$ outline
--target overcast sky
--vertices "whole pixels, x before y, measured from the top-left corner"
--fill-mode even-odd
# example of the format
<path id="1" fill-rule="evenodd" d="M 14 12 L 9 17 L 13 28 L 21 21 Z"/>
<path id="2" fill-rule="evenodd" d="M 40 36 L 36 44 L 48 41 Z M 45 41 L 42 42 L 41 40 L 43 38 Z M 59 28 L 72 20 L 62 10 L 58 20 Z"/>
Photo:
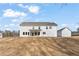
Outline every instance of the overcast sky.
<path id="1" fill-rule="evenodd" d="M 24 21 L 29 22 L 31 21 L 36 22 L 53 22 L 57 23 L 59 28 L 65 27 L 65 26 L 70 28 L 72 30 L 76 30 L 77 27 L 79 27 L 79 4 L 54 4 L 56 3 L 52 4 L 54 3 L 50 4 L 37 4 L 39 3 L 35 4 L 29 4 L 25 3 L 27 4 L 23 3 L 24 4 L 20 3 L 7 3 L 1 4 L 0 2 L 0 30 L 19 30 L 19 24 Z"/>

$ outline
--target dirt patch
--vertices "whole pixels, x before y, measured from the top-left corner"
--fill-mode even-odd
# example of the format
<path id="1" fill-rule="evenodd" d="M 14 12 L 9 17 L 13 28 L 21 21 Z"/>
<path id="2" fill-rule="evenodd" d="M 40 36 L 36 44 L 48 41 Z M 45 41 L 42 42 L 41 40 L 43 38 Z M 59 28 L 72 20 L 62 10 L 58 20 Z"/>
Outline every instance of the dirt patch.
<path id="1" fill-rule="evenodd" d="M 74 38 L 73 37 L 71 38 L 59 38 L 45 37 L 34 37 L 22 38 L 14 37 L 16 38 L 12 37 L 9 37 L 7 38 L 8 37 L 0 39 L 0 55 L 7 56 L 64 56 L 62 55 L 67 56 L 67 55 L 74 56 L 78 56 L 79 54 L 79 37 L 77 38 L 78 37 Z"/>

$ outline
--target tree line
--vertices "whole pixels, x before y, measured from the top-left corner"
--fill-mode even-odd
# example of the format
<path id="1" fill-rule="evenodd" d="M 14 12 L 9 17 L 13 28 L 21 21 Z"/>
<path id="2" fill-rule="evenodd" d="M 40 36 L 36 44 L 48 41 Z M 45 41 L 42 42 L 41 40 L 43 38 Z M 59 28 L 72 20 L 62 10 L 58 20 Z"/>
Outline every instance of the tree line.
<path id="1" fill-rule="evenodd" d="M 4 31 L 0 31 L 2 33 L 3 37 L 18 37 L 20 32 L 18 29 L 18 31 L 14 31 L 6 30 Z"/>

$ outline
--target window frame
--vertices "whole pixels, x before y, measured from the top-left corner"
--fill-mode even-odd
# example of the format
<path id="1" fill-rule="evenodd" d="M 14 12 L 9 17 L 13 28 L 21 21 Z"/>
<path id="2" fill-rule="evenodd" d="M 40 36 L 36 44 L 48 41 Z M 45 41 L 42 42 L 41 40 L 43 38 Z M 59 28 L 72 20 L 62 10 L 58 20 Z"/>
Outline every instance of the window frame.
<path id="1" fill-rule="evenodd" d="M 40 35 L 40 32 L 38 32 L 38 35 Z"/>
<path id="2" fill-rule="evenodd" d="M 47 32 L 43 32 L 43 35 L 47 34 L 45 33 Z"/>
<path id="3" fill-rule="evenodd" d="M 49 29 L 52 29 L 52 26 L 49 26 Z"/>
<path id="4" fill-rule="evenodd" d="M 46 29 L 48 29 L 48 26 L 46 26 Z"/>
<path id="5" fill-rule="evenodd" d="M 37 28 L 40 29 L 40 26 Z"/>
<path id="6" fill-rule="evenodd" d="M 29 36 L 29 31 L 28 34 Z"/>
<path id="7" fill-rule="evenodd" d="M 25 32 L 27 36 L 27 34 L 29 33 Z"/>
<path id="8" fill-rule="evenodd" d="M 25 35 L 25 32 L 23 32 L 23 35 Z"/>

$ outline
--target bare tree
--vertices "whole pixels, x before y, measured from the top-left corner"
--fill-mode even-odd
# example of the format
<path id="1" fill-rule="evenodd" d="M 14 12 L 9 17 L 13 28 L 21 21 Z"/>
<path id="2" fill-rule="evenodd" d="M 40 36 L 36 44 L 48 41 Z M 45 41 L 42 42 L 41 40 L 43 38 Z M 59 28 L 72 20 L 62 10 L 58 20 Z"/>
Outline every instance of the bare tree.
<path id="1" fill-rule="evenodd" d="M 13 31 L 5 30 L 3 33 L 3 37 L 18 37 L 19 35 L 19 31 Z"/>

